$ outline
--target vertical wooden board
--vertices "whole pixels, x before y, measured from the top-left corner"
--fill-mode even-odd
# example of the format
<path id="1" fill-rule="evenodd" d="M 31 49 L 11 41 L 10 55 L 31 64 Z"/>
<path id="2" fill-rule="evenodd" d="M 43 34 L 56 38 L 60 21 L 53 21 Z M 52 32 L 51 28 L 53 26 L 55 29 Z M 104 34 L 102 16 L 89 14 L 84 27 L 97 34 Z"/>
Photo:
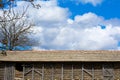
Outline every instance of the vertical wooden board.
<path id="1" fill-rule="evenodd" d="M 6 63 L 5 66 L 5 70 L 4 79 L 7 80 L 14 80 L 15 74 L 14 73 L 15 67 L 14 69 L 14 64 L 12 63 Z"/>
<path id="2" fill-rule="evenodd" d="M 64 64 L 62 62 L 61 67 L 61 80 L 63 80 L 64 70 Z"/>
<path id="3" fill-rule="evenodd" d="M 111 63 L 104 63 L 103 66 L 103 80 L 114 80 L 114 73 L 113 64 Z"/>
<path id="4" fill-rule="evenodd" d="M 44 65 L 44 80 L 52 80 L 52 69 L 51 64 L 47 63 L 45 64 Z"/>
<path id="5" fill-rule="evenodd" d="M 34 77 L 35 75 L 34 80 L 41 80 L 42 76 L 35 72 L 34 75 Z"/>
<path id="6" fill-rule="evenodd" d="M 0 80 L 4 80 L 4 69 L 5 65 L 2 63 L 0 63 Z"/>
<path id="7" fill-rule="evenodd" d="M 114 63 L 114 79 L 116 80 L 120 80 L 120 63 L 116 62 L 118 63 Z"/>
<path id="8" fill-rule="evenodd" d="M 102 63 L 95 63 L 94 66 L 94 79 L 97 80 L 102 80 L 103 78 L 102 65 Z"/>
<path id="9" fill-rule="evenodd" d="M 30 72 L 24 76 L 25 80 L 32 80 L 32 72 Z"/>
<path id="10" fill-rule="evenodd" d="M 42 64 L 40 63 L 35 63 L 34 66 L 34 80 L 41 80 L 42 78 Z"/>
<path id="11" fill-rule="evenodd" d="M 34 64 L 35 70 L 36 70 L 41 73 L 42 73 L 42 65 L 44 64 L 40 63 L 36 63 Z"/>
<path id="12" fill-rule="evenodd" d="M 92 80 L 92 76 L 90 74 L 92 74 L 92 64 L 91 63 L 84 63 L 84 70 L 83 70 L 83 74 L 85 74 L 83 75 L 83 80 Z M 89 74 L 89 73 L 91 73 Z"/>
<path id="13" fill-rule="evenodd" d="M 44 79 L 45 73 L 44 75 L 45 69 L 44 71 L 45 68 L 43 63 L 42 66 L 42 79 L 40 80 L 44 80 Z"/>
<path id="14" fill-rule="evenodd" d="M 70 63 L 65 63 L 64 66 L 64 74 L 63 72 L 64 76 L 64 80 L 71 80 L 71 76 L 72 70 L 71 68 L 72 64 Z"/>
<path id="15" fill-rule="evenodd" d="M 25 80 L 29 79 L 32 80 L 32 65 L 30 64 L 25 64 L 25 72 L 24 76 Z"/>
<path id="16" fill-rule="evenodd" d="M 81 78 L 81 74 L 82 64 L 80 63 L 73 63 L 74 66 L 73 75 L 74 80 L 80 80 Z"/>
<path id="17" fill-rule="evenodd" d="M 61 80 L 61 73 L 62 75 L 61 70 L 61 66 L 63 65 L 56 63 L 52 66 L 54 66 L 54 80 Z"/>
<path id="18" fill-rule="evenodd" d="M 88 74 L 85 72 L 84 73 L 83 80 L 92 80 L 92 77 Z"/>
<path id="19" fill-rule="evenodd" d="M 28 71 L 32 70 L 32 65 L 26 64 L 25 65 L 25 73 L 30 72 Z"/>
<path id="20" fill-rule="evenodd" d="M 95 63 L 84 63 L 84 70 L 85 68 L 88 72 L 92 73 L 92 65 Z"/>

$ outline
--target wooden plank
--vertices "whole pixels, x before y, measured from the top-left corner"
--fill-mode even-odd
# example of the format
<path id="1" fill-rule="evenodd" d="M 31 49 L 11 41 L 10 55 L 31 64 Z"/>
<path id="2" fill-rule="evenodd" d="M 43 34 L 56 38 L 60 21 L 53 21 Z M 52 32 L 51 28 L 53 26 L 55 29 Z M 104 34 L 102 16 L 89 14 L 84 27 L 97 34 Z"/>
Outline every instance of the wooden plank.
<path id="1" fill-rule="evenodd" d="M 15 64 L 12 65 L 12 70 L 13 78 L 12 79 L 14 80 L 15 76 Z"/>
<path id="2" fill-rule="evenodd" d="M 82 70 L 81 74 L 82 72 L 81 79 L 82 80 L 84 79 L 84 73 L 83 75 L 84 70 L 83 72 L 84 68 L 84 64 L 82 64 Z"/>
<path id="3" fill-rule="evenodd" d="M 23 80 L 25 80 L 25 64 L 23 64 Z"/>
<path id="4" fill-rule="evenodd" d="M 32 66 L 32 80 L 34 80 L 34 63 Z"/>
<path id="5" fill-rule="evenodd" d="M 4 80 L 14 80 L 15 75 L 14 74 L 14 64 L 10 63 L 6 63 L 8 64 L 5 64 L 5 71 Z"/>
<path id="6" fill-rule="evenodd" d="M 73 63 L 72 65 L 72 71 L 71 76 L 72 80 L 75 78 L 72 76 L 74 76 L 73 69 Z"/>
<path id="7" fill-rule="evenodd" d="M 28 74 L 33 71 L 32 69 L 24 73 L 24 76 Z"/>
<path id="8" fill-rule="evenodd" d="M 113 68 L 112 64 L 105 63 L 107 64 L 103 64 L 103 80 L 114 80 Z"/>
<path id="9" fill-rule="evenodd" d="M 94 68 L 93 64 L 85 64 L 82 70 L 84 75 L 85 75 L 85 77 L 83 76 L 85 79 L 90 78 L 88 79 L 94 80 Z"/>
<path id="10" fill-rule="evenodd" d="M 6 80 L 6 74 L 7 76 L 6 71 L 6 63 L 4 69 L 5 70 L 4 73 L 4 80 Z"/>
<path id="11" fill-rule="evenodd" d="M 4 80 L 4 76 L 5 72 L 4 74 L 5 69 L 5 65 L 2 63 L 0 63 L 0 80 Z"/>
<path id="12" fill-rule="evenodd" d="M 44 63 L 42 66 L 42 80 L 44 80 Z"/>
<path id="13" fill-rule="evenodd" d="M 104 80 L 104 64 L 102 64 L 102 68 L 103 80 Z"/>
<path id="14" fill-rule="evenodd" d="M 63 74 L 64 76 L 63 72 L 64 74 L 64 68 L 62 63 L 61 68 L 61 80 L 63 80 Z"/>
<path id="15" fill-rule="evenodd" d="M 89 72 L 85 69 L 83 69 L 83 71 L 90 75 L 92 77 L 93 76 L 92 73 Z"/>
<path id="16" fill-rule="evenodd" d="M 34 70 L 35 72 L 41 76 L 42 74 L 42 73 L 36 70 Z"/>
<path id="17" fill-rule="evenodd" d="M 52 69 L 52 80 L 54 80 L 54 69 L 53 65 L 51 65 Z"/>
<path id="18" fill-rule="evenodd" d="M 92 80 L 94 80 L 94 66 L 92 64 Z"/>

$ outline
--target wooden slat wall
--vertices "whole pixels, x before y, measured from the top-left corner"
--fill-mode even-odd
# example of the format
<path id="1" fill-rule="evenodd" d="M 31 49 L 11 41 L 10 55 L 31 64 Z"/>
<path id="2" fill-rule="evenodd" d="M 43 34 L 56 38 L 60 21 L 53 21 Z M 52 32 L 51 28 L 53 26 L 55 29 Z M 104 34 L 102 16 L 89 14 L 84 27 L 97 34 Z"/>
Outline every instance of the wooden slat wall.
<path id="1" fill-rule="evenodd" d="M 108 63 L 110 64 L 106 63 L 32 63 L 34 64 L 30 66 L 27 66 L 25 67 L 25 71 L 24 80 L 30 79 L 31 80 L 104 80 L 106 75 L 106 74 L 102 72 L 104 71 L 103 68 L 103 64 L 105 64 L 109 66 L 111 64 L 113 64 L 113 63 Z M 107 70 L 112 70 L 113 68 L 113 78 L 109 79 L 112 80 L 119 80 L 120 78 L 120 63 L 115 63 L 114 64 L 113 67 L 107 68 L 108 67 L 104 68 Z"/>
<path id="2" fill-rule="evenodd" d="M 31 80 L 73 80 L 71 79 L 78 80 L 104 80 L 104 76 L 106 76 L 106 73 L 103 74 L 103 65 L 105 69 L 111 72 L 111 70 L 113 70 L 112 74 L 113 76 L 114 77 L 110 79 L 113 80 L 120 80 L 120 63 L 32 63 L 32 66 L 31 63 L 27 64 L 24 65 L 28 65 L 23 67 L 25 67 L 24 72 L 22 72 L 21 71 L 21 75 L 24 73 L 24 78 L 23 76 L 24 80 L 30 79 Z M 0 63 L 0 80 L 14 80 L 14 64 L 10 63 L 6 63 L 6 65 L 2 63 Z M 112 64 L 112 67 L 108 66 Z M 104 66 L 107 65 L 108 67 Z"/>
<path id="3" fill-rule="evenodd" d="M 4 80 L 14 80 L 15 75 L 14 71 L 15 73 L 14 69 L 15 71 L 14 64 L 10 63 L 6 63 L 5 66 L 5 67 Z"/>

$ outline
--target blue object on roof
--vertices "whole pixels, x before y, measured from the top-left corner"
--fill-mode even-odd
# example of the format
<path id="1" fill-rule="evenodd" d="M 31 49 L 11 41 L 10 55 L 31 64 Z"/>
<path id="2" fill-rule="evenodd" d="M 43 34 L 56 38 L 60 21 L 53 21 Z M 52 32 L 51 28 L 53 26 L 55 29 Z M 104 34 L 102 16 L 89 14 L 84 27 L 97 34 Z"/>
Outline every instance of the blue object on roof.
<path id="1" fill-rule="evenodd" d="M 16 1 L 18 0 L 0 0 L 0 5 L 3 5 L 1 6 L 0 7 L 2 8 L 6 8 L 13 7 L 17 6 Z"/>

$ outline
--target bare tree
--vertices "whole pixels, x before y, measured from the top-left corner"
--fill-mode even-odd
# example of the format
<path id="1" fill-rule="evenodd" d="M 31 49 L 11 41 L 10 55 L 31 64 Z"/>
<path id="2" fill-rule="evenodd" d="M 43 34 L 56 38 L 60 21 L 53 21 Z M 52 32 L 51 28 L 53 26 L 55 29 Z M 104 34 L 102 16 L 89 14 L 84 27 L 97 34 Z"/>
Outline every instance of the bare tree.
<path id="1" fill-rule="evenodd" d="M 30 21 L 26 19 L 26 14 L 28 7 L 24 8 L 23 7 L 23 11 L 21 13 L 17 11 L 12 8 L 11 8 L 8 10 L 6 10 L 2 9 L 2 15 L 0 15 L 0 43 L 3 45 L 0 47 L 6 50 L 13 50 L 17 47 L 15 46 L 23 46 L 28 45 L 26 46 L 34 45 L 30 43 L 33 43 L 30 41 L 33 41 L 28 38 L 28 34 L 32 33 L 31 32 L 31 28 L 33 27 L 33 24 L 29 22 Z"/>
<path id="2" fill-rule="evenodd" d="M 11 6 L 12 4 L 13 2 L 13 4 L 17 1 L 13 0 L 9 0 L 4 2 L 6 3 L 3 4 L 1 0 L 0 1 L 0 8 L 3 8 L 4 7 L 4 4 L 10 4 L 8 5 Z M 22 0 L 25 1 L 30 2 L 33 7 L 37 9 L 41 8 L 41 5 L 39 4 L 34 4 L 34 1 L 36 0 Z M 1 22 L 1 21 L 0 20 L 0 22 Z"/>

